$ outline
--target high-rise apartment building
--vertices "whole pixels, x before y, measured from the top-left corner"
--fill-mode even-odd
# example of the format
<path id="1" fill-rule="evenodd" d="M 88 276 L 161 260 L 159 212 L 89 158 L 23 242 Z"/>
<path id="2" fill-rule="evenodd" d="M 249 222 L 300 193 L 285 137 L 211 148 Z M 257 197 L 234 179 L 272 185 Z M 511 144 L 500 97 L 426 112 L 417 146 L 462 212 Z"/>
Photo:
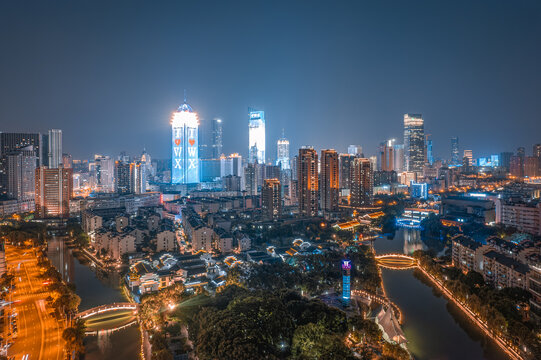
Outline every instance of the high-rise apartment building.
<path id="1" fill-rule="evenodd" d="M 171 182 L 174 184 L 192 184 L 200 182 L 199 153 L 198 129 L 199 125 L 197 114 L 192 109 L 185 101 L 172 116 L 171 122 L 172 128 L 172 161 Z"/>
<path id="2" fill-rule="evenodd" d="M 461 162 L 460 156 L 459 153 L 459 138 L 457 137 L 452 137 L 451 140 L 451 164 L 456 166 L 460 164 Z"/>
<path id="3" fill-rule="evenodd" d="M 258 168 L 259 165 L 255 163 L 248 163 L 244 169 L 245 186 L 246 194 L 249 195 L 258 195 L 258 177 L 259 173 Z"/>
<path id="4" fill-rule="evenodd" d="M 338 210 L 339 186 L 339 161 L 338 154 L 334 149 L 321 150 L 320 179 L 320 197 L 321 209 L 326 212 L 333 212 Z"/>
<path id="5" fill-rule="evenodd" d="M 6 154 L 7 166 L 8 171 L 7 178 L 7 198 L 14 199 L 23 202 L 34 200 L 35 192 L 35 181 L 36 159 L 35 152 L 32 145 L 28 146 Z"/>
<path id="6" fill-rule="evenodd" d="M 285 138 L 284 134 L 282 131 L 282 136 L 277 142 L 277 156 L 276 165 L 280 166 L 281 170 L 285 170 L 290 169 L 290 161 L 289 144 L 290 146 L 289 140 Z"/>
<path id="7" fill-rule="evenodd" d="M 539 158 L 538 158 L 534 156 L 526 156 L 524 160 L 524 175 L 530 177 L 536 177 L 541 175 L 539 171 Z"/>
<path id="8" fill-rule="evenodd" d="M 281 205 L 282 201 L 281 196 L 281 190 L 280 181 L 277 179 L 265 179 L 263 184 L 262 191 L 262 206 L 263 210 L 268 217 L 274 219 L 281 217 Z"/>
<path id="9" fill-rule="evenodd" d="M 48 131 L 48 156 L 49 168 L 58 168 L 62 163 L 62 154 L 63 156 L 62 147 L 62 130 L 58 129 L 52 129 Z"/>
<path id="10" fill-rule="evenodd" d="M 127 194 L 131 193 L 131 188 L 130 163 L 118 160 L 115 163 L 114 171 L 115 187 L 115 192 L 119 194 Z"/>
<path id="11" fill-rule="evenodd" d="M 299 151 L 297 168 L 298 188 L 298 196 L 299 210 L 302 215 L 309 216 L 316 216 L 318 212 L 318 156 L 316 151 L 311 147 L 302 147 Z"/>
<path id="12" fill-rule="evenodd" d="M 353 163 L 353 175 L 351 187 L 351 198 L 350 202 L 352 206 L 360 207 L 365 206 L 369 206 L 372 204 L 373 192 L 373 177 L 372 166 L 370 160 L 365 158 L 356 158 Z"/>
<path id="13" fill-rule="evenodd" d="M 534 144 L 533 147 L 533 151 L 532 153 L 534 157 L 541 158 L 541 144 Z"/>
<path id="14" fill-rule="evenodd" d="M 350 190 L 351 188 L 352 174 L 353 162 L 356 156 L 349 154 L 340 154 L 339 159 L 340 164 L 339 175 L 339 185 L 340 189 L 345 189 Z"/>
<path id="15" fill-rule="evenodd" d="M 394 163 L 395 159 L 394 152 L 394 144 L 395 140 L 392 139 L 385 142 L 380 143 L 379 147 L 378 160 L 379 160 L 378 165 L 379 170 L 386 171 L 392 171 L 395 167 Z"/>
<path id="16" fill-rule="evenodd" d="M 212 137 L 211 139 L 212 159 L 219 159 L 223 152 L 223 124 L 221 119 L 213 119 L 211 122 L 211 129 Z"/>
<path id="17" fill-rule="evenodd" d="M 242 157 L 237 152 L 228 156 L 221 156 L 220 161 L 220 173 L 221 177 L 224 177 L 230 175 L 242 176 Z"/>
<path id="18" fill-rule="evenodd" d="M 98 192 L 105 192 L 109 193 L 114 191 L 114 176 L 115 164 L 114 160 L 107 156 L 100 155 L 96 154 L 94 157 L 94 173 L 91 175 L 95 176 L 95 182 L 96 188 Z"/>
<path id="19" fill-rule="evenodd" d="M 41 218 L 50 217 L 60 217 L 65 218 L 69 217 L 69 201 L 72 197 L 73 185 L 73 169 L 40 167 L 36 169 L 35 176 L 35 203 L 36 215 Z"/>
<path id="20" fill-rule="evenodd" d="M 257 161 L 260 165 L 265 163 L 265 116 L 264 111 L 259 111 L 250 108 L 249 111 L 249 162 L 253 163 Z"/>
<path id="21" fill-rule="evenodd" d="M 424 121 L 421 114 L 404 114 L 404 146 L 406 171 L 422 173 L 425 162 L 425 144 Z"/>
<path id="22" fill-rule="evenodd" d="M 466 163 L 466 161 L 463 163 L 468 165 L 466 166 L 472 166 L 473 164 L 473 151 L 471 150 L 464 150 L 464 154 L 463 159 L 466 159 L 467 161 Z"/>
<path id="23" fill-rule="evenodd" d="M 405 160 L 404 153 L 404 145 L 402 144 L 396 144 L 398 145 L 394 145 L 394 160 L 393 164 L 394 166 L 393 170 L 397 172 L 401 172 L 404 171 Z"/>

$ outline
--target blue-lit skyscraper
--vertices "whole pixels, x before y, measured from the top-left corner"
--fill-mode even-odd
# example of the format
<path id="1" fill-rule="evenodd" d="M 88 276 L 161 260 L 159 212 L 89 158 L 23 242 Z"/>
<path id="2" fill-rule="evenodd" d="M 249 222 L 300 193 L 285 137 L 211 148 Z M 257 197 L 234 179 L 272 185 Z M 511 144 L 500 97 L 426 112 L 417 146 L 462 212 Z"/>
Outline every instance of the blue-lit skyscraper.
<path id="1" fill-rule="evenodd" d="M 198 140 L 198 127 L 199 125 L 197 115 L 185 101 L 172 116 L 171 122 L 172 128 L 172 169 L 171 178 L 173 184 L 191 184 L 200 182 Z"/>
<path id="2" fill-rule="evenodd" d="M 429 139 L 430 135 L 426 135 L 426 151 L 427 157 L 426 155 L 426 160 L 429 165 L 433 165 L 434 161 L 433 152 L 433 143 L 431 139 L 430 138 Z"/>
<path id="3" fill-rule="evenodd" d="M 249 162 L 253 163 L 257 161 L 260 165 L 265 163 L 265 118 L 264 111 L 258 111 L 254 109 L 249 108 Z"/>
<path id="4" fill-rule="evenodd" d="M 349 305 L 351 297 L 351 290 L 350 286 L 351 282 L 351 269 L 352 265 L 351 260 L 347 259 L 343 259 L 341 263 L 341 266 L 343 278 L 342 300 L 346 306 Z"/>

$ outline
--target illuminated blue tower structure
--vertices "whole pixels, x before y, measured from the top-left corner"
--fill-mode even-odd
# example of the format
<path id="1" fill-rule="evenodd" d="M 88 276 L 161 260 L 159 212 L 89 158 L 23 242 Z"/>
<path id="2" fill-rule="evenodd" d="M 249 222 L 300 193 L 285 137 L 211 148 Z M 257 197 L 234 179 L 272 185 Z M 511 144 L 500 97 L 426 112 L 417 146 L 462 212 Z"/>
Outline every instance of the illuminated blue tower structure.
<path id="1" fill-rule="evenodd" d="M 172 165 L 171 182 L 174 184 L 192 184 L 200 182 L 198 131 L 199 125 L 197 115 L 187 103 L 185 98 L 184 102 L 172 116 L 171 120 L 172 130 Z"/>
<path id="2" fill-rule="evenodd" d="M 351 296 L 350 281 L 351 283 L 350 274 L 352 265 L 351 260 L 347 259 L 343 259 L 341 263 L 342 274 L 343 278 L 342 291 L 342 299 L 344 303 L 344 305 L 348 306 L 350 302 Z"/>

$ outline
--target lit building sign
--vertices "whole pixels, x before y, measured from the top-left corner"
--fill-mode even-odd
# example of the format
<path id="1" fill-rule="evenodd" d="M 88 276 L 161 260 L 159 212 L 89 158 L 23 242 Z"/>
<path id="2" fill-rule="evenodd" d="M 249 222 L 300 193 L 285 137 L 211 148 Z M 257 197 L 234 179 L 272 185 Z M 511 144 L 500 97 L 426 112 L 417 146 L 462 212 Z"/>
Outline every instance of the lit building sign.
<path id="1" fill-rule="evenodd" d="M 350 270 L 351 268 L 351 260 L 342 260 L 342 264 L 341 266 L 343 270 Z"/>
<path id="2" fill-rule="evenodd" d="M 200 179 L 199 167 L 198 140 L 198 122 L 197 115 L 188 104 L 184 103 L 179 108 L 173 115 L 171 120 L 172 130 L 172 169 L 171 178 L 173 184 L 184 184 L 199 183 Z"/>

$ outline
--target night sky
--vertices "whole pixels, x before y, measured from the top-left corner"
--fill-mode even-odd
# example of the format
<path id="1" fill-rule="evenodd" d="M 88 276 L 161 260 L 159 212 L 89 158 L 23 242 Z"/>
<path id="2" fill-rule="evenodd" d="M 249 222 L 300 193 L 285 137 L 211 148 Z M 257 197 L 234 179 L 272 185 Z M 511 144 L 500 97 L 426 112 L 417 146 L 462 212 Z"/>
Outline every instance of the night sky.
<path id="1" fill-rule="evenodd" d="M 95 153 L 117 155 L 122 149 L 135 156 L 145 147 L 154 158 L 170 157 L 170 114 L 183 100 L 183 91 L 187 88 L 188 102 L 204 121 L 218 116 L 224 120 L 224 151 L 248 155 L 248 106 L 267 111 L 267 157 L 276 157 L 276 140 L 284 127 L 293 153 L 304 144 L 346 151 L 347 144 L 362 144 L 366 155 L 375 154 L 377 143 L 388 138 L 402 138 L 403 113 L 423 113 L 426 131 L 433 135 L 435 156 L 449 159 L 451 135 L 460 137 L 461 149 L 473 149 L 475 157 L 525 146 L 529 155 L 533 143 L 541 142 L 541 1 L 456 1 L 363 1 L 204 1 L 39 1 L 5 0 L 0 3 L 0 131 L 43 131 L 56 127 L 64 131 L 64 150 L 77 158 L 89 158 Z"/>

